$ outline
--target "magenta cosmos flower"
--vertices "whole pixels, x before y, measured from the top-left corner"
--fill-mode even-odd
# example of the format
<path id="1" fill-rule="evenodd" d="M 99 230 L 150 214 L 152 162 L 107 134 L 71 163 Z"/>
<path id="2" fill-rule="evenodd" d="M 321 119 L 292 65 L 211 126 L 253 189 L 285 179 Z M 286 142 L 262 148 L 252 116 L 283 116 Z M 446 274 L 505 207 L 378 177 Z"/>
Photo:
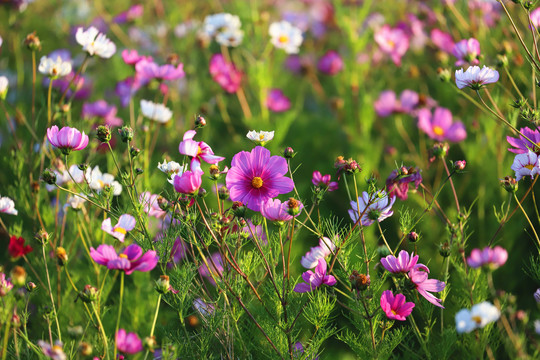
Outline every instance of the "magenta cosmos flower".
<path id="1" fill-rule="evenodd" d="M 397 258 L 393 255 L 389 255 L 381 259 L 381 265 L 388 271 L 392 273 L 407 273 L 412 270 L 417 268 L 421 268 L 427 271 L 429 271 L 425 265 L 417 263 L 420 256 L 416 255 L 411 257 L 407 251 L 401 250 Z"/>
<path id="2" fill-rule="evenodd" d="M 245 204 L 250 210 L 259 211 L 264 202 L 281 194 L 287 193 L 293 190 L 294 186 L 292 179 L 284 176 L 288 170 L 287 162 L 283 157 L 277 156 L 272 156 L 269 150 L 261 146 L 257 146 L 250 152 L 243 151 L 238 153 L 233 157 L 231 165 L 226 177 L 226 185 L 230 192 L 230 197 L 232 201 L 239 201 Z"/>
<path id="3" fill-rule="evenodd" d="M 529 16 L 532 24 L 538 30 L 540 30 L 540 8 L 537 8 L 532 11 L 531 11 Z"/>
<path id="4" fill-rule="evenodd" d="M 179 145 L 179 150 L 180 154 L 186 155 L 192 157 L 190 166 L 192 171 L 195 171 L 195 169 L 200 169 L 201 160 L 206 162 L 209 164 L 216 164 L 225 159 L 224 157 L 214 155 L 214 153 L 208 144 L 201 141 L 199 142 L 192 139 L 196 134 L 196 130 L 190 130 L 185 133 L 183 137 L 183 141 Z"/>
<path id="5" fill-rule="evenodd" d="M 453 121 L 452 113 L 447 108 L 437 107 L 433 114 L 427 109 L 421 109 L 418 113 L 418 125 L 419 129 L 426 133 L 430 138 L 439 141 L 445 141 L 458 142 L 463 140 L 467 137 L 465 127 L 461 121 Z"/>
<path id="6" fill-rule="evenodd" d="M 130 355 L 135 354 L 143 350 L 142 342 L 141 341 L 137 334 L 132 332 L 128 333 L 123 329 L 119 329 L 116 334 L 116 343 L 117 349 L 121 352 L 125 354 L 129 354 Z"/>
<path id="7" fill-rule="evenodd" d="M 243 74 L 231 63 L 227 62 L 221 54 L 216 54 L 211 57 L 209 67 L 209 71 L 214 81 L 220 85 L 226 92 L 231 93 L 235 93 L 240 87 L 241 82 Z"/>
<path id="8" fill-rule="evenodd" d="M 0 297 L 6 296 L 13 287 L 13 284 L 8 277 L 7 279 L 4 273 L 0 273 Z"/>
<path id="9" fill-rule="evenodd" d="M 401 200 L 406 200 L 408 197 L 409 184 L 413 183 L 416 190 L 420 184 L 423 180 L 420 172 L 420 169 L 412 167 L 408 168 L 402 167 L 399 169 L 393 170 L 389 176 L 386 181 L 386 188 L 389 196 L 395 196 Z"/>
<path id="10" fill-rule="evenodd" d="M 149 214 L 147 215 L 161 219 L 165 217 L 167 213 L 160 208 L 158 201 L 158 195 L 147 192 L 143 192 L 139 197 L 139 202 L 144 205 L 143 211 Z"/>
<path id="11" fill-rule="evenodd" d="M 474 38 L 466 39 L 460 41 L 455 44 L 452 53 L 457 59 L 455 63 L 456 66 L 462 66 L 468 63 L 472 65 L 478 65 L 479 63 L 478 57 L 480 56 L 480 45 L 479 41 Z"/>
<path id="12" fill-rule="evenodd" d="M 444 282 L 434 279 L 428 279 L 429 268 L 425 267 L 418 267 L 414 268 L 409 271 L 408 275 L 411 281 L 415 286 L 420 295 L 421 295 L 428 301 L 438 307 L 445 308 L 440 304 L 442 300 L 435 297 L 431 292 L 438 292 L 443 291 L 446 285 Z"/>
<path id="13" fill-rule="evenodd" d="M 433 29 L 430 34 L 431 39 L 433 43 L 433 44 L 441 50 L 447 53 L 452 53 L 453 50 L 455 45 L 453 39 L 451 35 L 438 29 Z"/>
<path id="14" fill-rule="evenodd" d="M 327 264 L 324 258 L 318 258 L 318 264 L 315 269 L 315 272 L 309 270 L 303 273 L 302 277 L 305 283 L 300 283 L 295 286 L 294 291 L 300 293 L 309 292 L 323 285 L 333 286 L 337 282 L 335 278 L 331 275 L 326 275 L 327 269 Z"/>
<path id="15" fill-rule="evenodd" d="M 322 175 L 319 171 L 314 171 L 312 175 L 312 184 L 321 188 L 326 189 L 330 192 L 334 191 L 338 189 L 338 183 L 336 182 L 332 182 L 331 179 L 331 175 L 327 174 L 326 175 Z"/>
<path id="16" fill-rule="evenodd" d="M 499 79 L 499 75 L 498 71 L 485 66 L 483 66 L 481 70 L 479 66 L 471 66 L 465 71 L 462 69 L 455 71 L 455 76 L 456 84 L 459 89 L 462 89 L 466 87 L 469 87 L 474 90 L 478 90 L 484 85 L 497 82 Z"/>
<path id="17" fill-rule="evenodd" d="M 537 129 L 535 130 L 525 127 L 520 129 L 521 133 L 518 138 L 507 136 L 507 141 L 513 148 L 507 149 L 511 152 L 518 154 L 527 153 L 529 150 L 535 152 L 535 153 L 540 152 L 540 131 Z M 534 144 L 530 141 L 525 138 L 526 137 L 534 142 Z"/>
<path id="18" fill-rule="evenodd" d="M 260 211 L 262 216 L 271 221 L 278 222 L 290 221 L 293 217 L 289 214 L 287 210 L 288 210 L 287 203 L 283 203 L 278 199 L 272 199 L 270 198 L 261 205 Z"/>
<path id="19" fill-rule="evenodd" d="M 88 119 L 97 118 L 106 124 L 112 127 L 120 126 L 123 124 L 123 120 L 116 116 L 117 114 L 117 107 L 113 105 L 109 105 L 105 100 L 99 100 L 93 103 L 84 103 L 82 109 L 81 115 L 83 119 Z"/>
<path id="20" fill-rule="evenodd" d="M 168 64 L 162 65 L 161 66 L 152 61 L 146 58 L 140 60 L 135 64 L 136 76 L 141 82 L 145 84 L 149 82 L 154 79 L 161 81 L 166 80 L 170 81 L 179 79 L 184 77 L 183 65 L 181 62 L 176 68 L 172 65 Z"/>
<path id="21" fill-rule="evenodd" d="M 401 66 L 401 60 L 402 56 L 406 53 L 409 47 L 409 39 L 405 31 L 398 27 L 392 28 L 388 25 L 383 25 L 375 34 L 375 40 L 379 46 L 380 50 L 390 56 L 392 60 L 397 66 Z"/>
<path id="22" fill-rule="evenodd" d="M 343 68 L 344 64 L 342 59 L 339 54 L 335 50 L 330 50 L 325 53 L 319 60 L 317 66 L 318 70 L 325 74 L 330 75 L 335 75 L 340 72 Z"/>
<path id="23" fill-rule="evenodd" d="M 199 167 L 193 171 L 186 171 L 180 175 L 175 175 L 173 182 L 174 187 L 176 192 L 183 194 L 196 194 L 202 184 L 202 178 L 203 172 Z"/>
<path id="24" fill-rule="evenodd" d="M 387 290 L 382 293 L 380 300 L 380 304 L 382 309 L 385 313 L 388 318 L 393 320 L 404 321 L 406 320 L 406 317 L 410 315 L 415 305 L 413 302 L 406 302 L 405 296 L 401 294 L 394 295 L 391 290 Z"/>
<path id="25" fill-rule="evenodd" d="M 142 60 L 153 61 L 153 59 L 151 56 L 147 56 L 141 55 L 134 49 L 126 49 L 122 51 L 121 55 L 124 62 L 128 65 L 135 65 L 140 61 Z"/>
<path id="26" fill-rule="evenodd" d="M 503 247 L 497 246 L 494 248 L 485 247 L 483 250 L 477 249 L 473 249 L 470 255 L 467 259 L 467 263 L 470 267 L 475 268 L 486 266 L 493 270 L 505 264 L 508 258 L 508 253 Z"/>
<path id="27" fill-rule="evenodd" d="M 83 132 L 82 133 L 77 129 L 66 126 L 59 130 L 57 126 L 55 125 L 47 129 L 47 136 L 48 140 L 54 147 L 59 148 L 64 155 L 68 155 L 73 150 L 81 150 L 85 148 L 88 144 L 89 139 L 87 135 Z"/>
<path id="28" fill-rule="evenodd" d="M 380 190 L 379 192 L 370 196 L 365 190 L 360 198 L 359 196 L 357 202 L 351 201 L 351 205 L 352 209 L 348 210 L 351 219 L 356 223 L 361 215 L 361 225 L 366 226 L 372 225 L 376 221 L 380 222 L 393 215 L 392 206 L 395 201 L 396 197 L 389 197 L 384 190 Z"/>
<path id="29" fill-rule="evenodd" d="M 135 228 L 136 222 L 135 218 L 131 215 L 127 214 L 124 214 L 119 217 L 118 223 L 113 227 L 111 223 L 111 219 L 109 218 L 105 219 L 102 223 L 101 229 L 107 233 L 111 235 L 117 239 L 121 242 L 124 242 L 125 236 L 127 232 L 132 230 Z"/>
<path id="30" fill-rule="evenodd" d="M 268 109 L 274 112 L 283 112 L 289 110 L 291 106 L 291 102 L 289 98 L 285 96 L 282 90 L 278 89 L 271 89 L 268 94 L 266 101 L 266 106 L 267 104 Z"/>
<path id="31" fill-rule="evenodd" d="M 154 250 L 150 250 L 143 254 L 142 248 L 136 244 L 128 245 L 121 254 L 117 254 L 113 246 L 111 245 L 101 244 L 103 245 L 98 246 L 97 250 L 91 247 L 90 254 L 93 260 L 100 265 L 107 266 L 108 270 L 117 269 L 125 271 L 126 275 L 130 275 L 132 272 L 137 271 L 147 272 L 152 270 L 157 265 L 159 258 Z"/>
<path id="32" fill-rule="evenodd" d="M 301 264 L 304 268 L 311 269 L 318 265 L 318 259 L 325 258 L 333 253 L 336 247 L 336 246 L 332 240 L 326 237 L 322 237 L 324 238 L 319 239 L 319 245 L 311 248 L 301 259 Z"/>

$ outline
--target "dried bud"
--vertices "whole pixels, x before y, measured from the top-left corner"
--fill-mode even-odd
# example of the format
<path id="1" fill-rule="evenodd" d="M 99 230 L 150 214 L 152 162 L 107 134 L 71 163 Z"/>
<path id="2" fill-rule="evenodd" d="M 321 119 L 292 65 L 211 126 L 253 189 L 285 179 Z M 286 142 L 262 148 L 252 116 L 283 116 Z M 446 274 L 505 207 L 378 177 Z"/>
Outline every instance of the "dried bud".
<path id="1" fill-rule="evenodd" d="M 195 126 L 196 128 L 200 128 L 205 127 L 207 123 L 204 117 L 200 115 L 199 114 L 196 118 L 195 122 Z"/>
<path id="2" fill-rule="evenodd" d="M 120 136 L 122 141 L 126 143 L 130 142 L 133 138 L 133 130 L 132 128 L 127 126 L 123 126 L 122 128 L 118 129 L 118 132 Z"/>
<path id="3" fill-rule="evenodd" d="M 87 357 L 91 356 L 93 352 L 93 348 L 91 344 L 86 342 L 81 342 L 78 349 L 81 356 L 86 357 Z"/>
<path id="4" fill-rule="evenodd" d="M 358 273 L 355 269 L 349 277 L 350 283 L 351 281 L 351 286 L 355 289 L 361 291 L 365 290 L 371 285 L 370 276 Z"/>
<path id="5" fill-rule="evenodd" d="M 232 209 L 235 216 L 239 218 L 243 218 L 244 217 L 246 212 L 246 208 L 243 204 L 243 203 L 239 201 L 235 201 L 232 205 Z"/>
<path id="6" fill-rule="evenodd" d="M 291 197 L 286 203 L 287 205 L 287 213 L 292 216 L 295 216 L 299 214 L 302 208 L 302 203 L 299 201 Z"/>
<path id="7" fill-rule="evenodd" d="M 45 230 L 41 229 L 35 234 L 34 239 L 42 245 L 44 245 L 48 244 L 49 240 L 49 235 Z"/>
<path id="8" fill-rule="evenodd" d="M 218 166 L 216 165 L 211 165 L 209 168 L 210 178 L 213 180 L 218 180 L 221 176 L 221 174 Z"/>
<path id="9" fill-rule="evenodd" d="M 30 51 L 41 51 L 41 44 L 40 39 L 36 36 L 36 32 L 34 31 L 26 36 L 24 43 Z"/>
<path id="10" fill-rule="evenodd" d="M 57 178 L 56 174 L 53 170 L 49 169 L 45 169 L 42 174 L 41 179 L 43 181 L 50 185 L 55 185 L 57 180 Z"/>
<path id="11" fill-rule="evenodd" d="M 296 153 L 292 147 L 287 147 L 284 151 L 284 153 L 283 154 L 286 159 L 291 159 L 295 157 L 296 155 Z"/>
<path id="12" fill-rule="evenodd" d="M 419 236 L 416 232 L 412 231 L 411 232 L 407 234 L 407 238 L 409 242 L 413 243 L 418 242 L 419 238 Z"/>
<path id="13" fill-rule="evenodd" d="M 64 266 L 67 262 L 68 260 L 68 256 L 66 251 L 65 248 L 61 247 L 57 247 L 55 253 L 58 263 L 60 266 Z"/>
<path id="14" fill-rule="evenodd" d="M 218 195 L 219 199 L 223 200 L 227 200 L 229 197 L 229 191 L 226 186 L 221 186 L 218 190 Z"/>
<path id="15" fill-rule="evenodd" d="M 26 290 L 30 293 L 31 293 L 36 290 L 37 286 L 36 284 L 32 282 L 28 282 L 25 286 Z"/>
<path id="16" fill-rule="evenodd" d="M 152 337 L 145 337 L 143 340 L 143 345 L 144 349 L 148 351 L 153 353 L 154 351 L 158 346 L 157 342 L 154 336 L 150 336 Z"/>
<path id="17" fill-rule="evenodd" d="M 442 257 L 446 257 L 450 256 L 451 250 L 450 245 L 448 242 L 444 242 L 444 243 L 439 245 L 439 252 Z"/>
<path id="18" fill-rule="evenodd" d="M 99 125 L 97 129 L 97 137 L 100 141 L 104 143 L 108 143 L 111 139 L 112 135 L 111 134 L 110 128 L 106 125 Z"/>
<path id="19" fill-rule="evenodd" d="M 518 187 L 518 183 L 516 179 L 510 176 L 506 176 L 504 179 L 500 179 L 500 184 L 506 191 L 510 193 L 514 193 L 517 191 Z"/>
<path id="20" fill-rule="evenodd" d="M 170 283 L 169 276 L 165 275 L 161 275 L 159 279 L 155 281 L 155 289 L 161 294 L 166 294 L 170 289 Z"/>
<path id="21" fill-rule="evenodd" d="M 140 154 L 141 150 L 135 147 L 131 147 L 130 150 L 130 154 L 132 158 L 135 158 Z"/>
<path id="22" fill-rule="evenodd" d="M 11 271 L 10 273 L 11 281 L 16 287 L 21 287 L 25 286 L 26 281 L 27 277 L 27 274 L 24 268 L 20 266 L 15 266 Z"/>
<path id="23" fill-rule="evenodd" d="M 464 160 L 458 160 L 453 163 L 453 169 L 457 172 L 461 172 L 465 169 L 466 165 L 466 161 Z"/>
<path id="24" fill-rule="evenodd" d="M 79 292 L 78 296 L 82 301 L 86 303 L 90 303 L 96 301 L 99 293 L 97 288 L 90 285 L 86 285 L 83 290 Z"/>

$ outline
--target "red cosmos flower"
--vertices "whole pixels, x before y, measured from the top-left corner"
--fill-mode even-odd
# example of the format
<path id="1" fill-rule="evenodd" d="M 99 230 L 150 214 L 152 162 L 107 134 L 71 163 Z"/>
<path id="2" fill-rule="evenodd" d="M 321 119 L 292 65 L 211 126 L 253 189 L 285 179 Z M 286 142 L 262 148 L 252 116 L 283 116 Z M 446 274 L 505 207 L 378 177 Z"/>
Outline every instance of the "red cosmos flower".
<path id="1" fill-rule="evenodd" d="M 25 255 L 33 251 L 33 248 L 29 245 L 24 245 L 25 241 L 23 237 L 21 237 L 11 236 L 10 241 L 8 246 L 8 250 L 10 254 L 13 258 L 17 258 Z"/>

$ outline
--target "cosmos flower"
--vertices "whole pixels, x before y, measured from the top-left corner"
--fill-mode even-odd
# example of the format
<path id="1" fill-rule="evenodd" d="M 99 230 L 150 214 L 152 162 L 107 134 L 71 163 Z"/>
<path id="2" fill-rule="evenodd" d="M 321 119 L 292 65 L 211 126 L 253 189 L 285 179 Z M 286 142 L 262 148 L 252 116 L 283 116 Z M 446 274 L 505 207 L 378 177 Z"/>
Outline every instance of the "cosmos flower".
<path id="1" fill-rule="evenodd" d="M 247 133 L 246 137 L 250 140 L 254 142 L 258 145 L 263 146 L 274 138 L 274 131 L 260 131 L 258 132 L 254 130 L 252 130 Z"/>
<path id="2" fill-rule="evenodd" d="M 530 176 L 532 180 L 535 175 L 540 174 L 540 157 L 535 153 L 530 150 L 526 153 L 517 154 L 514 159 L 511 169 L 515 171 L 516 180 L 518 181 L 525 176 Z"/>
<path id="3" fill-rule="evenodd" d="M 419 257 L 418 255 L 412 256 L 405 250 L 401 250 L 397 258 L 393 255 L 389 255 L 381 259 L 381 265 L 388 271 L 395 274 L 398 273 L 407 273 L 413 269 L 420 268 L 424 270 L 429 272 L 428 268 L 424 264 L 417 264 Z"/>
<path id="4" fill-rule="evenodd" d="M 356 223 L 359 219 L 359 215 L 362 214 L 361 223 L 364 226 L 368 226 L 372 224 L 376 221 L 380 222 L 393 215 L 393 211 L 391 209 L 395 201 L 395 197 L 389 197 L 384 190 L 380 190 L 375 194 L 371 196 L 366 192 L 363 192 L 362 196 L 358 197 L 358 201 L 351 201 L 351 205 L 352 209 L 348 210 L 351 219 Z"/>
<path id="5" fill-rule="evenodd" d="M 55 341 L 54 345 L 52 346 L 51 347 L 50 343 L 39 339 L 38 344 L 39 346 L 42 350 L 44 355 L 54 360 L 65 360 L 68 358 L 67 357 L 63 350 L 63 344 L 60 340 Z"/>
<path id="6" fill-rule="evenodd" d="M 163 163 L 158 163 L 158 169 L 169 176 L 173 174 L 178 174 L 178 175 L 182 174 L 185 170 L 185 166 L 182 166 L 178 163 L 174 161 L 166 162 L 164 159 Z"/>
<path id="7" fill-rule="evenodd" d="M 10 239 L 8 247 L 8 251 L 11 257 L 16 258 L 18 258 L 27 254 L 34 250 L 33 249 L 30 245 L 25 245 L 25 241 L 23 237 L 11 236 Z"/>
<path id="8" fill-rule="evenodd" d="M 7 197 L 0 197 L 0 213 L 4 213 L 12 215 L 18 215 L 18 210 L 15 209 L 15 204 L 13 200 L 11 198 Z"/>
<path id="9" fill-rule="evenodd" d="M 321 257 L 323 259 L 332 254 L 336 247 L 336 246 L 332 240 L 326 237 L 322 237 L 324 238 L 319 239 L 319 245 L 311 248 L 301 259 L 301 264 L 304 268 L 311 269 L 318 265 L 318 261 Z"/>
<path id="10" fill-rule="evenodd" d="M 433 29 L 431 32 L 430 36 L 433 43 L 433 44 L 441 50 L 445 52 L 451 54 L 454 49 L 455 44 L 451 35 L 438 29 Z"/>
<path id="11" fill-rule="evenodd" d="M 136 62 L 135 67 L 136 72 L 136 76 L 141 83 L 145 84 L 149 82 L 154 79 L 161 81 L 166 80 L 170 81 L 179 79 L 185 76 L 182 63 L 178 64 L 176 67 L 170 64 L 161 65 L 161 66 L 152 61 L 151 59 L 143 57 Z"/>
<path id="12" fill-rule="evenodd" d="M 462 309 L 455 315 L 456 329 L 457 333 L 469 333 L 478 328 L 482 328 L 492 322 L 497 321 L 500 317 L 500 310 L 492 304 L 486 301 L 475 305 L 470 309 Z"/>
<path id="13" fill-rule="evenodd" d="M 206 258 L 209 267 L 204 263 L 200 266 L 198 270 L 201 276 L 205 277 L 212 285 L 216 285 L 214 277 L 219 279 L 224 270 L 222 257 L 221 257 L 220 253 L 216 252 L 217 253 L 212 254 L 210 258 Z"/>
<path id="14" fill-rule="evenodd" d="M 375 40 L 378 45 L 380 50 L 384 53 L 390 56 L 392 60 L 397 66 L 401 66 L 401 59 L 405 54 L 409 47 L 409 39 L 406 33 L 403 29 L 396 27 L 392 28 L 388 25 L 383 25 L 375 34 Z"/>
<path id="15" fill-rule="evenodd" d="M 540 30 L 540 8 L 537 8 L 530 12 L 530 18 L 532 25 L 538 30 L 536 31 Z"/>
<path id="16" fill-rule="evenodd" d="M 467 259 L 467 263 L 470 267 L 475 268 L 486 266 L 493 270 L 505 264 L 508 258 L 508 252 L 503 248 L 499 246 L 493 247 L 495 248 L 486 247 L 482 250 L 478 249 L 473 249 L 470 255 Z"/>
<path id="17" fill-rule="evenodd" d="M 84 149 L 88 144 L 89 139 L 87 135 L 83 132 L 82 133 L 77 129 L 66 126 L 59 130 L 57 126 L 55 125 L 47 129 L 47 139 L 54 147 L 59 148 L 64 155 L 69 155 L 70 152 L 74 150 L 78 151 Z"/>
<path id="18" fill-rule="evenodd" d="M 324 258 L 320 258 L 314 272 L 310 270 L 307 271 L 302 274 L 302 279 L 306 282 L 297 284 L 294 289 L 295 292 L 302 293 L 309 292 L 314 290 L 322 285 L 326 285 L 331 286 L 335 285 L 337 281 L 333 275 L 327 275 L 327 264 Z"/>
<path id="19" fill-rule="evenodd" d="M 455 74 L 456 84 L 459 89 L 462 89 L 466 87 L 469 87 L 474 90 L 478 90 L 484 85 L 497 82 L 499 79 L 499 75 L 498 71 L 485 66 L 483 66 L 481 70 L 479 66 L 470 66 L 464 73 L 463 69 L 456 70 Z"/>
<path id="20" fill-rule="evenodd" d="M 102 58 L 110 58 L 116 51 L 116 45 L 111 41 L 103 34 L 99 32 L 97 28 L 92 26 L 85 30 L 81 27 L 78 28 L 76 34 L 76 40 L 83 48 L 83 50 L 87 52 L 90 56 L 96 55 Z"/>
<path id="21" fill-rule="evenodd" d="M 163 124 L 167 122 L 171 119 L 172 115 L 172 111 L 164 105 L 160 103 L 154 103 L 150 101 L 145 100 L 141 100 L 140 103 L 141 111 L 144 116 L 149 119 L 157 122 Z"/>
<path id="22" fill-rule="evenodd" d="M 226 61 L 222 54 L 214 54 L 211 59 L 209 65 L 209 71 L 211 75 L 213 80 L 221 86 L 226 92 L 231 93 L 235 93 L 240 87 L 243 75 L 244 74 L 233 65 L 233 64 Z"/>
<path id="23" fill-rule="evenodd" d="M 199 168 L 197 168 L 193 171 L 186 171 L 180 175 L 175 175 L 173 182 L 174 187 L 176 192 L 183 194 L 195 194 L 199 189 L 202 184 L 202 179 L 203 171 Z"/>
<path id="24" fill-rule="evenodd" d="M 196 298 L 194 301 L 193 306 L 198 313 L 205 318 L 213 314 L 215 310 L 215 305 L 204 302 L 201 298 Z"/>
<path id="25" fill-rule="evenodd" d="M 38 67 L 39 72 L 50 77 L 51 79 L 55 79 L 61 77 L 63 77 L 71 73 L 72 69 L 71 62 L 67 61 L 63 61 L 61 57 L 59 56 L 55 59 L 44 56 L 40 59 L 40 63 Z"/>
<path id="26" fill-rule="evenodd" d="M 128 333 L 123 329 L 119 329 L 116 334 L 116 343 L 117 349 L 121 352 L 125 354 L 129 354 L 130 355 L 135 354 L 143 350 L 142 342 L 141 341 L 137 334 L 132 332 Z"/>
<path id="27" fill-rule="evenodd" d="M 428 279 L 429 268 L 428 270 L 424 265 L 423 267 L 417 266 L 410 270 L 408 274 L 409 278 L 416 288 L 420 295 L 421 295 L 428 301 L 438 307 L 445 308 L 440 304 L 442 300 L 435 297 L 431 292 L 438 292 L 443 291 L 446 285 L 444 282 L 434 279 Z"/>
<path id="28" fill-rule="evenodd" d="M 382 293 L 380 300 L 380 305 L 382 309 L 385 313 L 388 318 L 392 320 L 405 321 L 406 317 L 410 315 L 415 305 L 413 302 L 406 302 L 405 296 L 401 294 L 394 295 L 391 290 L 387 290 Z"/>
<path id="29" fill-rule="evenodd" d="M 158 218 L 164 218 L 167 213 L 160 208 L 158 202 L 158 195 L 149 193 L 151 192 L 147 192 L 147 191 L 140 194 L 139 198 L 139 202 L 144 205 L 143 210 L 151 216 Z"/>
<path id="30" fill-rule="evenodd" d="M 0 297 L 2 297 L 6 296 L 13 287 L 13 283 L 9 280 L 11 279 L 7 279 L 4 273 L 0 273 Z"/>
<path id="31" fill-rule="evenodd" d="M 479 63 L 478 57 L 480 56 L 480 45 L 479 41 L 474 38 L 470 38 L 459 41 L 455 44 L 452 53 L 457 59 L 454 66 L 462 66 L 468 63 L 472 65 L 478 65 Z"/>
<path id="32" fill-rule="evenodd" d="M 117 239 L 121 242 L 124 242 L 124 239 L 127 232 L 132 230 L 135 228 L 136 222 L 135 218 L 131 215 L 127 214 L 124 214 L 119 217 L 118 222 L 113 228 L 110 218 L 103 220 L 101 228 L 102 230 L 111 235 Z"/>
<path id="33" fill-rule="evenodd" d="M 241 28 L 241 23 L 238 16 L 227 13 L 219 13 L 206 16 L 203 23 L 202 32 L 204 38 L 212 39 L 213 37 L 221 45 L 234 47 L 238 46 L 242 42 L 244 34 Z"/>
<path id="34" fill-rule="evenodd" d="M 453 121 L 452 114 L 447 108 L 437 107 L 433 113 L 433 115 L 429 109 L 422 109 L 418 111 L 418 125 L 419 129 L 426 133 L 430 138 L 440 142 L 445 141 L 458 142 L 464 140 L 467 135 L 465 127 L 461 121 Z"/>
<path id="35" fill-rule="evenodd" d="M 97 165 L 92 169 L 88 169 L 84 175 L 86 180 L 89 183 L 89 187 L 99 193 L 107 186 L 112 187 L 112 192 L 114 196 L 118 196 L 122 191 L 122 185 L 118 181 L 114 180 L 114 176 L 110 174 L 106 173 L 102 173 Z"/>
<path id="36" fill-rule="evenodd" d="M 132 6 L 127 10 L 123 12 L 122 12 L 113 18 L 113 22 L 117 23 L 118 24 L 123 24 L 127 22 L 131 22 L 143 16 L 143 9 L 144 11 L 143 5 L 139 4 L 137 4 Z"/>
<path id="37" fill-rule="evenodd" d="M 339 54 L 333 50 L 329 50 L 320 58 L 317 64 L 318 70 L 325 74 L 330 75 L 335 75 L 341 71 L 342 71 L 344 64 L 342 59 Z"/>
<path id="38" fill-rule="evenodd" d="M 250 152 L 243 151 L 236 154 L 232 160 L 232 165 L 227 174 L 226 179 L 226 185 L 230 192 L 230 197 L 232 201 L 239 201 L 246 205 L 249 209 L 256 211 L 260 210 L 262 204 L 268 200 L 275 197 L 280 194 L 284 194 L 293 190 L 294 184 L 290 178 L 284 176 L 288 171 L 287 161 L 283 157 L 277 156 L 271 156 L 270 151 L 263 147 L 257 146 Z"/>
<path id="39" fill-rule="evenodd" d="M 299 52 L 299 48 L 303 41 L 302 31 L 290 23 L 286 21 L 281 21 L 272 23 L 269 28 L 269 34 L 271 37 L 271 42 L 275 47 L 279 49 L 283 49 L 287 54 L 295 54 Z"/>
<path id="40" fill-rule="evenodd" d="M 81 115 L 83 119 L 99 118 L 101 122 L 109 126 L 120 126 L 123 124 L 123 120 L 117 116 L 117 107 L 113 105 L 109 105 L 105 100 L 99 100 L 93 103 L 84 103 L 82 107 L 82 111 Z"/>
<path id="41" fill-rule="evenodd" d="M 78 194 L 81 196 L 69 195 L 64 206 L 64 209 L 70 207 L 75 210 L 81 210 L 83 206 L 86 201 L 84 197 L 84 194 Z"/>
<path id="42" fill-rule="evenodd" d="M 201 160 L 209 164 L 216 164 L 225 159 L 224 157 L 214 155 L 214 153 L 210 146 L 204 142 L 200 141 L 200 142 L 193 140 L 193 139 L 196 134 L 196 130 L 190 130 L 185 133 L 183 137 L 183 141 L 179 145 L 179 150 L 180 154 L 186 155 L 192 157 L 190 167 L 192 171 L 200 168 Z"/>
<path id="43" fill-rule="evenodd" d="M 389 196 L 395 196 L 401 200 L 405 200 L 408 198 L 409 184 L 413 183 L 416 190 L 422 181 L 421 170 L 417 168 L 409 167 L 410 168 L 402 167 L 398 169 L 393 170 L 389 176 L 386 181 L 386 189 Z"/>
<path id="44" fill-rule="evenodd" d="M 283 112 L 289 110 L 291 106 L 291 102 L 289 98 L 284 94 L 282 90 L 278 89 L 271 89 L 268 94 L 266 101 L 266 105 L 268 109 L 274 112 Z"/>
<path id="45" fill-rule="evenodd" d="M 281 202 L 279 199 L 269 199 L 263 203 L 260 209 L 261 215 L 267 219 L 274 222 L 282 222 L 291 220 L 292 216 L 288 214 L 286 204 Z"/>
<path id="46" fill-rule="evenodd" d="M 334 191 L 338 189 L 338 183 L 336 182 L 332 182 L 331 179 L 331 175 L 327 174 L 326 175 L 322 175 L 319 171 L 314 171 L 312 175 L 312 183 L 313 185 L 321 188 L 326 189 L 330 192 Z"/>
<path id="47" fill-rule="evenodd" d="M 527 127 L 525 127 L 520 129 L 520 133 L 519 138 L 516 138 L 508 136 L 506 137 L 507 141 L 513 148 L 507 149 L 511 152 L 518 154 L 527 153 L 529 150 L 535 152 L 535 153 L 540 152 L 540 133 L 539 129 L 533 130 Z M 534 144 L 530 141 L 525 138 L 526 137 L 534 142 Z"/>
<path id="48" fill-rule="evenodd" d="M 136 244 L 128 245 L 121 254 L 117 254 L 113 246 L 111 245 L 103 244 L 98 246 L 97 250 L 92 247 L 90 249 L 90 255 L 95 262 L 106 267 L 111 270 L 114 269 L 124 270 L 127 276 L 136 271 L 148 272 L 155 268 L 158 262 L 159 258 L 154 250 L 150 250 L 143 254 L 142 248 Z"/>

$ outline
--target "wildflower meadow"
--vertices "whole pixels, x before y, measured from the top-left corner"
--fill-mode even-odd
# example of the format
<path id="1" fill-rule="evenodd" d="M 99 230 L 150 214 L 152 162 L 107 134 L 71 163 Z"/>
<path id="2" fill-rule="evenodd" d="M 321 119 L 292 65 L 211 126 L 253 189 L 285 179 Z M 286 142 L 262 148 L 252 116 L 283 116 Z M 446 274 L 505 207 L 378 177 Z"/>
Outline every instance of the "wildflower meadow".
<path id="1" fill-rule="evenodd" d="M 272 0 L 177 1 L 173 0 L 0 0 L 0 360 L 13 359 L 164 359 L 540 359 L 540 211 L 537 201 L 540 172 L 540 2 L 516 0 Z"/>

